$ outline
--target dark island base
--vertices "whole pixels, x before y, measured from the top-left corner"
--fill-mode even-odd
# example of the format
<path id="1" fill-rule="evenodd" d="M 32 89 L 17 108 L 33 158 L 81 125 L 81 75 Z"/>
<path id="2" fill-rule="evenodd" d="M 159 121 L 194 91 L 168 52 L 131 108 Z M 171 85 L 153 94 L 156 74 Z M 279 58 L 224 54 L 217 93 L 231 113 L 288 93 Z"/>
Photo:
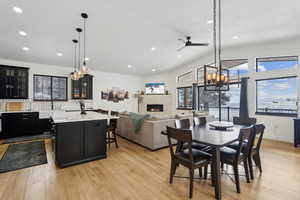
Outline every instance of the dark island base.
<path id="1" fill-rule="evenodd" d="M 85 121 L 69 122 L 59 123 L 55 124 L 55 137 L 53 140 L 53 148 L 54 146 L 56 164 L 62 168 L 82 163 L 105 158 L 107 157 L 106 148 L 106 133 L 107 119 L 103 120 L 93 120 Z"/>
<path id="2" fill-rule="evenodd" d="M 84 163 L 94 161 L 103 159 L 107 158 L 107 155 L 100 155 L 102 156 L 97 156 L 84 159 L 71 162 L 66 163 L 62 163 L 56 162 L 56 163 L 59 168 L 63 168 L 75 165 Z"/>

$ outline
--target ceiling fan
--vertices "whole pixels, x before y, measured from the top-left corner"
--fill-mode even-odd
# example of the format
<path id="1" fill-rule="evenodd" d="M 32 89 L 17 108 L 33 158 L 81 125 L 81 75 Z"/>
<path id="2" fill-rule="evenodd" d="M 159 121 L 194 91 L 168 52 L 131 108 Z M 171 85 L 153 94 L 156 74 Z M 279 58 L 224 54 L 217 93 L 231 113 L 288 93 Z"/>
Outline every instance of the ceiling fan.
<path id="1" fill-rule="evenodd" d="M 180 51 L 186 47 L 193 46 L 207 46 L 210 44 L 206 43 L 192 43 L 191 40 L 191 36 L 186 36 L 186 40 L 180 38 L 177 40 L 184 42 L 184 46 L 178 49 L 177 51 Z"/>

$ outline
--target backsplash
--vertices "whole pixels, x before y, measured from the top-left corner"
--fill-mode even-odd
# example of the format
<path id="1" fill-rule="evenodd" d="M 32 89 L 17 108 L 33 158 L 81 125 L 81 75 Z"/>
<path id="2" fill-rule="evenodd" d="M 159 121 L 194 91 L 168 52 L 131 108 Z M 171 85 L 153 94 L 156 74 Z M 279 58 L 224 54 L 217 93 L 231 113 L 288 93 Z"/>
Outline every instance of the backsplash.
<path id="1" fill-rule="evenodd" d="M 23 107 L 22 111 L 50 111 L 51 109 L 51 102 L 32 101 L 31 99 L 20 99 L 12 100 L 14 99 L 10 100 L 0 100 L 0 112 L 4 112 L 7 111 L 6 107 L 6 103 L 13 102 L 19 102 L 23 103 Z M 53 102 L 53 110 L 78 110 L 80 109 L 79 102 L 78 100 L 69 100 L 71 101 L 63 102 Z M 94 108 L 94 102 L 91 100 L 85 100 L 86 108 Z"/>

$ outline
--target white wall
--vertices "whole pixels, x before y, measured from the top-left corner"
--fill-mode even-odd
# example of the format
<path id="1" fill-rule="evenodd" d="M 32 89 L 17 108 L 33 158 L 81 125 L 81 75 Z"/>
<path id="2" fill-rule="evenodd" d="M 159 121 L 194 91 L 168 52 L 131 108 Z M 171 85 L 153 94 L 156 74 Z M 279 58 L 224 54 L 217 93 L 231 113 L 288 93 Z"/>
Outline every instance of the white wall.
<path id="1" fill-rule="evenodd" d="M 93 101 L 87 101 L 87 106 L 93 106 L 97 108 L 101 108 L 110 110 L 123 111 L 125 110 L 133 112 L 137 112 L 137 100 L 133 97 L 136 92 L 142 88 L 142 82 L 141 77 L 137 76 L 103 72 L 99 71 L 92 70 L 90 73 L 94 76 L 93 81 Z M 29 100 L 25 100 L 24 102 L 32 101 L 33 87 L 33 74 L 53 75 L 60 76 L 68 76 L 72 69 L 68 67 L 54 66 L 41 64 L 21 62 L 10 60 L 0 59 L 0 64 L 5 65 L 10 65 L 15 66 L 26 67 L 30 68 L 29 73 Z M 128 100 L 122 101 L 118 103 L 109 102 L 101 99 L 101 91 L 106 90 L 113 87 L 118 87 L 121 89 L 125 89 L 129 91 L 130 97 Z M 79 109 L 79 106 L 75 100 L 71 101 L 71 81 L 72 80 L 68 79 L 68 95 L 69 103 L 55 103 L 58 104 L 63 104 L 63 109 Z M 50 103 L 35 103 L 34 109 L 37 110 L 46 109 L 50 109 Z M 10 101 L 19 101 L 17 100 L 0 100 L 1 106 L 0 106 L 3 111 L 5 102 Z"/>
<path id="2" fill-rule="evenodd" d="M 293 142 L 293 118 L 291 117 L 268 116 L 264 115 L 255 115 L 256 107 L 256 85 L 255 80 L 261 78 L 269 78 L 285 76 L 296 75 L 299 77 L 300 69 L 291 69 L 256 73 L 256 58 L 263 57 L 290 56 L 300 56 L 300 38 L 292 38 L 284 40 L 257 44 L 249 44 L 241 46 L 223 48 L 222 53 L 222 60 L 233 59 L 248 59 L 249 63 L 249 74 L 250 78 L 248 88 L 249 93 L 248 96 L 250 117 L 256 117 L 259 122 L 265 122 L 267 129 L 266 127 L 265 137 L 268 138 L 282 141 Z M 213 54 L 211 53 L 200 57 L 192 62 L 184 64 L 173 70 L 159 74 L 143 77 L 144 82 L 155 82 L 157 81 L 166 83 L 168 88 L 173 95 L 173 102 L 177 102 L 176 93 L 176 76 L 192 70 L 195 74 L 195 68 L 199 67 L 212 62 L 213 60 Z M 300 87 L 298 87 L 298 98 L 300 101 Z M 175 112 L 176 107 L 176 103 L 173 107 Z"/>

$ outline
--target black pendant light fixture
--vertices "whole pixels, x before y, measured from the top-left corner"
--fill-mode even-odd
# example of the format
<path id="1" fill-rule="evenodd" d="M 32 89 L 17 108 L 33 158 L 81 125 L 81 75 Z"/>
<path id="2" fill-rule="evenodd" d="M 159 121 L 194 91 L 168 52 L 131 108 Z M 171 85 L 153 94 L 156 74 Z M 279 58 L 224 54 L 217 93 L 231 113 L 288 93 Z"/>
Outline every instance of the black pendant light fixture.
<path id="1" fill-rule="evenodd" d="M 213 12 L 214 20 L 213 32 L 214 46 L 214 66 L 210 65 L 205 65 L 204 68 L 204 90 L 207 91 L 228 91 L 229 89 L 229 70 L 224 68 L 222 68 L 221 55 L 221 1 L 219 0 L 214 0 Z"/>
<path id="2" fill-rule="evenodd" d="M 72 41 L 74 45 L 74 70 L 70 75 L 71 79 L 74 80 L 78 80 L 79 78 L 77 70 L 77 48 L 78 40 L 74 39 Z"/>
<path id="3" fill-rule="evenodd" d="M 88 17 L 88 14 L 85 13 L 81 13 L 81 17 L 83 18 L 83 24 L 84 22 L 83 27 L 83 63 L 80 68 L 80 72 L 83 76 L 84 75 L 88 73 L 88 69 L 86 61 L 87 60 L 86 55 L 86 21 Z"/>
<path id="4" fill-rule="evenodd" d="M 81 35 L 82 29 L 80 28 L 76 28 L 76 30 L 78 33 L 78 67 L 77 72 L 79 79 L 83 77 L 84 75 L 80 69 L 81 57 Z"/>

